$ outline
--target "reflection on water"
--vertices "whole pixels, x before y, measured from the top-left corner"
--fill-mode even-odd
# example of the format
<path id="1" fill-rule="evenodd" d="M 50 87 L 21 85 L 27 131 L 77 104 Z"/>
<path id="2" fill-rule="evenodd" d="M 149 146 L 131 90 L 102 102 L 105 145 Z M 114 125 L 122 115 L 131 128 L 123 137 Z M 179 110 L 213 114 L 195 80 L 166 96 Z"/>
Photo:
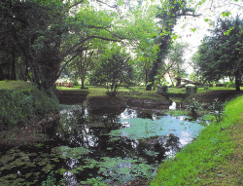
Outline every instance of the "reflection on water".
<path id="1" fill-rule="evenodd" d="M 171 110 L 176 110 L 176 103 L 174 102 L 173 101 L 171 106 L 169 106 L 170 111 Z"/>
<path id="2" fill-rule="evenodd" d="M 139 178 L 150 178 L 154 176 L 158 165 L 168 156 L 172 156 L 182 147 L 194 139 L 202 128 L 202 126 L 196 123 L 186 121 L 184 117 L 176 118 L 168 116 L 160 116 L 156 114 L 131 109 L 97 112 L 88 110 L 88 108 L 77 105 L 72 105 L 61 111 L 61 117 L 56 126 L 52 130 L 48 131 L 49 139 L 46 143 L 30 146 L 26 146 L 19 148 L 6 150 L 1 156 L 8 160 L 5 163 L 2 157 L 0 164 L 3 167 L 0 175 L 6 183 L 13 183 L 13 180 L 21 178 L 23 183 L 33 183 L 33 185 L 40 185 L 41 181 L 45 180 L 50 170 L 54 170 L 57 178 L 65 178 L 69 185 L 77 185 L 81 182 L 93 177 L 100 177 L 108 182 L 111 181 L 120 181 L 124 182 Z M 25 165 L 13 165 L 9 168 L 8 164 L 14 160 L 19 161 L 22 156 L 27 157 Z M 21 176 L 11 178 L 9 175 L 16 174 L 17 170 L 21 172 Z M 6 158 L 11 155 L 12 159 Z"/>

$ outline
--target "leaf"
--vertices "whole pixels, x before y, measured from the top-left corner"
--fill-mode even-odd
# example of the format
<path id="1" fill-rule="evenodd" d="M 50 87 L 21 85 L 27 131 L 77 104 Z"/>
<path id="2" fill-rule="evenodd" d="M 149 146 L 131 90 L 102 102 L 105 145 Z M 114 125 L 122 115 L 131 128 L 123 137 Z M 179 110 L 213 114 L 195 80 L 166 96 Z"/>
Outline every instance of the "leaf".
<path id="1" fill-rule="evenodd" d="M 194 32 L 196 31 L 196 28 L 191 28 L 191 31 Z"/>
<path id="2" fill-rule="evenodd" d="M 118 3 L 119 6 L 122 6 L 124 4 L 123 1 L 124 0 L 119 0 Z"/>
<path id="3" fill-rule="evenodd" d="M 150 44 L 154 42 L 154 39 L 150 39 L 149 42 Z"/>
<path id="4" fill-rule="evenodd" d="M 176 40 L 179 36 L 177 35 L 172 35 L 172 40 Z"/>
<path id="5" fill-rule="evenodd" d="M 158 35 L 155 31 L 154 33 L 150 35 L 150 37 L 154 37 Z"/>
<path id="6" fill-rule="evenodd" d="M 231 27 L 228 31 L 224 31 L 224 35 L 229 35 L 234 28 L 235 30 L 235 27 Z"/>
<path id="7" fill-rule="evenodd" d="M 206 22 L 209 22 L 211 20 L 207 18 L 203 20 Z"/>
<path id="8" fill-rule="evenodd" d="M 225 17 L 229 17 L 230 14 L 231 16 L 231 12 L 222 12 L 222 16 Z"/>

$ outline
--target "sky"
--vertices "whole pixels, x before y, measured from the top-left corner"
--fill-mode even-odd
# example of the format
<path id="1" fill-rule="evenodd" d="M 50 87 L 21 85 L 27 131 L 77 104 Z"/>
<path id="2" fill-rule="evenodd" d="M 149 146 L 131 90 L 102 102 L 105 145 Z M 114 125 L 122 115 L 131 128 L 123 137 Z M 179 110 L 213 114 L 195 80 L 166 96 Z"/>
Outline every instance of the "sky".
<path id="1" fill-rule="evenodd" d="M 185 60 L 186 61 L 185 66 L 187 69 L 187 73 L 189 74 L 193 72 L 193 68 L 188 64 L 193 60 L 191 58 L 193 55 L 197 50 L 201 43 L 201 40 L 205 37 L 203 36 L 208 35 L 211 33 L 207 30 L 213 28 L 213 23 L 210 27 L 210 22 L 216 22 L 219 17 L 223 18 L 222 13 L 225 12 L 231 12 L 230 16 L 228 17 L 235 17 L 238 13 L 241 17 L 243 16 L 242 12 L 243 5 L 243 1 L 241 0 L 237 2 L 234 1 L 236 0 L 207 0 L 206 2 L 201 5 L 197 6 L 196 10 L 196 14 L 201 14 L 201 16 L 197 18 L 192 17 L 188 17 L 179 19 L 175 28 L 175 32 L 180 36 L 181 36 L 181 41 L 186 42 L 190 45 L 189 46 L 184 56 Z M 193 2 L 188 4 L 192 6 L 194 8 L 196 4 L 201 2 L 203 1 L 190 1 Z M 192 29 L 196 29 L 193 33 Z M 207 22 L 204 20 L 208 20 Z"/>

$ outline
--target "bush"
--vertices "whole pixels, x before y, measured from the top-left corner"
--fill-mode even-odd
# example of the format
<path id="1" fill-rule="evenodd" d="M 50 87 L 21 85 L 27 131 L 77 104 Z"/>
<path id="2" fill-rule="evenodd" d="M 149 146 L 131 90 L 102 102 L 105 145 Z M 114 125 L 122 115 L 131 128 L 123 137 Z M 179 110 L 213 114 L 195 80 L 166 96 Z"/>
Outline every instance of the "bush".
<path id="1" fill-rule="evenodd" d="M 229 88 L 235 88 L 235 83 L 234 82 L 230 82 L 228 83 L 227 83 L 226 87 Z"/>
<path id="2" fill-rule="evenodd" d="M 18 125 L 22 125 L 25 123 L 29 123 L 38 118 L 43 117 L 54 111 L 58 109 L 58 103 L 52 99 L 48 97 L 46 93 L 38 90 L 37 88 L 33 87 L 30 88 L 25 90 L 14 90 L 0 89 L 1 98 L 0 99 L 0 128 L 5 129 L 7 129 Z"/>
<path id="3" fill-rule="evenodd" d="M 80 84 L 75 78 L 73 81 L 73 85 L 76 86 L 80 86 Z"/>

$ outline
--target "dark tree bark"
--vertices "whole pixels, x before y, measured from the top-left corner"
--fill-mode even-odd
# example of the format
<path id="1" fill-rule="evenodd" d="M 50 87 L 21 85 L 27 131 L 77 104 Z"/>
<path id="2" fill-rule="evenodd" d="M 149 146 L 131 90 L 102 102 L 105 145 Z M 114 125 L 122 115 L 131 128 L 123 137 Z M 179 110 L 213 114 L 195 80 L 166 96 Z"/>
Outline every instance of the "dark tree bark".
<path id="1" fill-rule="evenodd" d="M 236 91 L 240 91 L 240 87 L 241 81 L 240 75 L 238 72 L 235 77 L 235 81 Z"/>

